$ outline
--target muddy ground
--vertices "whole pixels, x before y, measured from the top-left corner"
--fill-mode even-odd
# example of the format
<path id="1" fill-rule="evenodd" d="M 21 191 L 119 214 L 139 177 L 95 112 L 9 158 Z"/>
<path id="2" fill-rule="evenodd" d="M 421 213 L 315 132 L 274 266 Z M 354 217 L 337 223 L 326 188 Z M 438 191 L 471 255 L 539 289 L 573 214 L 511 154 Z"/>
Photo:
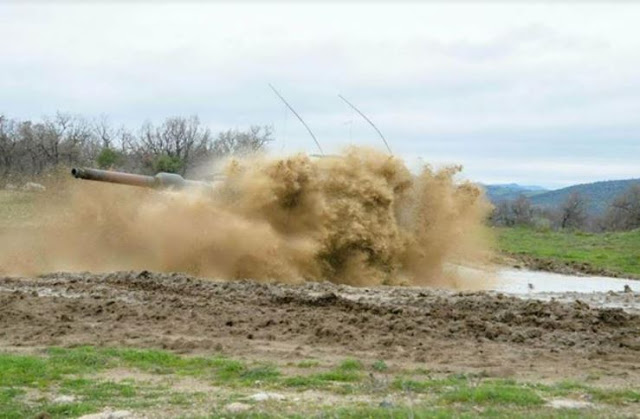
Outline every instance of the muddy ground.
<path id="1" fill-rule="evenodd" d="M 221 352 L 251 359 L 338 359 L 349 356 L 365 360 L 385 359 L 395 366 L 427 368 L 435 372 L 477 371 L 491 376 L 538 380 L 583 379 L 588 376 L 598 376 L 603 385 L 640 385 L 640 315 L 617 308 L 596 308 L 580 300 L 568 302 L 528 300 L 487 292 L 460 293 L 422 288 L 394 287 L 356 288 L 325 283 L 312 283 L 296 286 L 245 281 L 219 282 L 177 274 L 157 274 L 144 271 L 103 274 L 53 274 L 29 278 L 0 278 L 0 349 L 18 350 L 23 347 L 90 345 L 109 345 L 172 349 L 182 353 Z M 627 295 L 610 293 L 609 298 L 631 298 Z"/>

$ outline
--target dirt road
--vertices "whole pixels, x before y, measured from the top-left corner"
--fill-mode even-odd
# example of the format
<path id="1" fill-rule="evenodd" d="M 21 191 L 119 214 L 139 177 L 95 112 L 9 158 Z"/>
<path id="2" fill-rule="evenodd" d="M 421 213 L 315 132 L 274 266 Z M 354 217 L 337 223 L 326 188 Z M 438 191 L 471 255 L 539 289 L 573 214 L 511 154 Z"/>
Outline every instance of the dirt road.
<path id="1" fill-rule="evenodd" d="M 420 366 L 436 372 L 478 371 L 494 376 L 541 380 L 578 379 L 597 374 L 604 384 L 640 384 L 640 315 L 613 308 L 595 308 L 579 300 L 570 302 L 527 300 L 489 292 L 459 293 L 421 288 L 384 287 L 356 288 L 325 283 L 313 283 L 297 286 L 259 283 L 248 281 L 218 282 L 176 274 L 157 274 L 144 271 L 103 274 L 53 274 L 32 278 L 0 278 L 0 347 L 9 348 L 60 345 L 120 345 L 163 348 L 189 353 L 218 351 L 247 358 L 276 359 L 335 358 L 353 356 L 368 360 L 385 359 L 393 365 Z"/>

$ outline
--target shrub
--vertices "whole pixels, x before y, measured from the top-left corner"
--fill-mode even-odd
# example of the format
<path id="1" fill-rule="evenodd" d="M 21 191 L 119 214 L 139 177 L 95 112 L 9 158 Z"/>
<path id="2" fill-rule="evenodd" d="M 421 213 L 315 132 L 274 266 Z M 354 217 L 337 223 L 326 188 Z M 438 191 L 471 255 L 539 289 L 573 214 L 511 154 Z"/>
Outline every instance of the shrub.
<path id="1" fill-rule="evenodd" d="M 122 159 L 122 157 L 120 153 L 110 148 L 103 148 L 99 154 L 96 159 L 97 166 L 101 169 L 107 169 L 119 165 Z"/>
<path id="2" fill-rule="evenodd" d="M 157 172 L 180 173 L 184 166 L 184 162 L 178 157 L 174 156 L 170 156 L 166 154 L 164 154 L 156 157 L 153 161 L 152 166 L 154 171 Z"/>

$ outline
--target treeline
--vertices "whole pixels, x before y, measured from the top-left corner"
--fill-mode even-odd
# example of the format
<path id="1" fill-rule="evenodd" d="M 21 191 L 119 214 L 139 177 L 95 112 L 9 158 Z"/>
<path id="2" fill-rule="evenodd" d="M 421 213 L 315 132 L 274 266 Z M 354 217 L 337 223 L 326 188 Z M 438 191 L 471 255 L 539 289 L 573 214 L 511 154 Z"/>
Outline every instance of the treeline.
<path id="1" fill-rule="evenodd" d="M 510 227 L 519 226 L 527 226 L 543 230 L 553 229 L 557 230 L 570 229 L 597 232 L 630 230 L 640 228 L 640 184 L 634 184 L 612 201 L 603 215 L 592 215 L 587 212 L 587 198 L 576 192 L 570 194 L 562 204 L 555 208 L 540 208 L 532 205 L 530 200 L 523 195 L 514 200 L 504 201 L 495 206 L 491 219 L 493 225 Z"/>
<path id="2" fill-rule="evenodd" d="M 253 152 L 263 149 L 272 139 L 272 130 L 268 127 L 251 126 L 247 131 L 229 130 L 213 134 L 210 129 L 201 124 L 197 116 L 185 117 L 169 117 L 158 125 L 147 122 L 133 130 L 111 124 L 107 118 L 88 119 L 81 116 L 64 113 L 58 113 L 51 117 L 46 117 L 39 121 L 13 119 L 0 115 L 0 175 L 6 184 L 15 178 L 34 177 L 46 174 L 60 166 L 94 166 L 147 174 L 153 174 L 161 171 L 177 173 L 188 176 L 198 167 L 214 158 Z"/>

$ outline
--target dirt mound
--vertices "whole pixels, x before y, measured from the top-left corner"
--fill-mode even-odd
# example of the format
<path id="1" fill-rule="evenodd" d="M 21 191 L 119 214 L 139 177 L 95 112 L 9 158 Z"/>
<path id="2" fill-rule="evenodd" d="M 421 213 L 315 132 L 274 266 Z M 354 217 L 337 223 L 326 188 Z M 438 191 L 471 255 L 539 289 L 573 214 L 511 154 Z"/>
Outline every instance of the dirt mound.
<path id="1" fill-rule="evenodd" d="M 80 343 L 127 344 L 211 349 L 221 340 L 249 341 L 254 340 L 340 347 L 347 351 L 371 350 L 392 353 L 400 347 L 404 354 L 419 358 L 429 352 L 428 342 L 433 340 L 502 342 L 511 345 L 557 350 L 579 348 L 593 352 L 616 351 L 626 348 L 640 348 L 640 316 L 629 314 L 620 309 L 597 309 L 579 301 L 570 304 L 522 299 L 484 292 L 460 293 L 403 287 L 354 288 L 325 282 L 293 286 L 246 281 L 215 282 L 178 274 L 154 274 L 145 271 L 105 274 L 53 274 L 35 278 L 5 278 L 0 280 L 0 340 L 6 345 L 43 345 Z"/>

